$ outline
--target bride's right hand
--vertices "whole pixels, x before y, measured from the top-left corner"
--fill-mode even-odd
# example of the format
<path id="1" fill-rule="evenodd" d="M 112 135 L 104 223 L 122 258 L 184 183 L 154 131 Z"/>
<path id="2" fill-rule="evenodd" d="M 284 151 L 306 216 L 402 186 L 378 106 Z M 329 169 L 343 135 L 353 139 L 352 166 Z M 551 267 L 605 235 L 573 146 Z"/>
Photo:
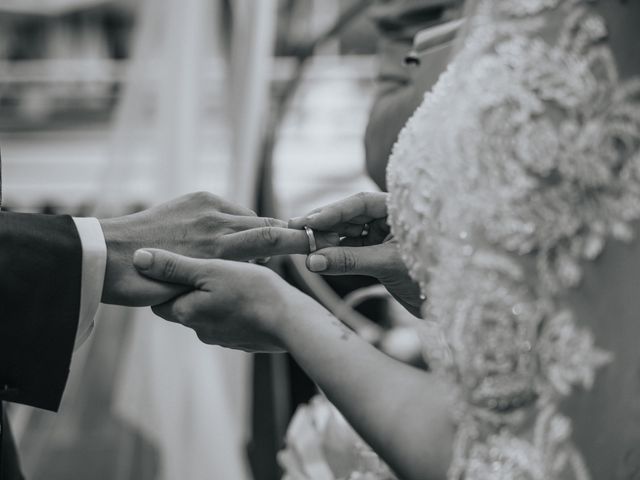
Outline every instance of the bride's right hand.
<path id="1" fill-rule="evenodd" d="M 289 228 L 302 229 L 307 226 L 315 230 L 326 232 L 337 232 L 341 237 L 340 246 L 321 249 L 308 256 L 306 264 L 310 271 L 326 275 L 362 275 L 374 277 L 384 285 L 392 296 L 414 315 L 419 316 L 422 303 L 419 286 L 410 278 L 407 268 L 401 258 L 397 244 L 391 236 L 390 228 L 387 222 L 387 194 L 380 192 L 363 192 L 314 210 L 307 215 L 289 220 Z"/>

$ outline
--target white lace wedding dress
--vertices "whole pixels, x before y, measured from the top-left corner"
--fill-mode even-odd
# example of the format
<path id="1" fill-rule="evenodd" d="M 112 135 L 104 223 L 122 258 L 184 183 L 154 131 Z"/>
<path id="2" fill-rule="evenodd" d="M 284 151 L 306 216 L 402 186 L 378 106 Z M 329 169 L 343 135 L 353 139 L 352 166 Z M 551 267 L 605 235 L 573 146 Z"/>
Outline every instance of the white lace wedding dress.
<path id="1" fill-rule="evenodd" d="M 608 39 L 607 25 L 591 3 L 574 0 L 485 0 L 478 2 L 457 56 L 402 131 L 394 150 L 388 172 L 390 222 L 410 271 L 426 296 L 422 336 L 426 360 L 433 371 L 449 380 L 458 425 L 449 479 L 591 479 L 585 460 L 572 440 L 572 421 L 560 411 L 563 400 L 579 387 L 592 388 L 599 368 L 617 359 L 601 347 L 567 298 L 580 287 L 584 270 L 615 240 L 630 242 L 634 237 L 634 222 L 640 218 L 640 77 L 621 80 Z M 371 452 L 361 445 L 362 459 L 348 472 L 324 471 L 308 478 L 392 479 L 382 463 L 370 460 Z M 315 425 L 337 423 L 317 405 L 309 407 Z"/>

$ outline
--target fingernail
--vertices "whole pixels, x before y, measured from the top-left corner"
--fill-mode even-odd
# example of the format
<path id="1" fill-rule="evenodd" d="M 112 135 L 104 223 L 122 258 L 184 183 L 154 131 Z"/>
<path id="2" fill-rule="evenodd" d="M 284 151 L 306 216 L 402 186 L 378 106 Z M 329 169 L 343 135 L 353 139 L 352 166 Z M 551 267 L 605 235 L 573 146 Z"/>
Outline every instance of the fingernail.
<path id="1" fill-rule="evenodd" d="M 152 266 L 153 260 L 153 254 L 146 250 L 138 250 L 134 253 L 133 262 L 135 266 L 141 269 L 147 269 Z"/>
<path id="2" fill-rule="evenodd" d="M 313 220 L 313 219 L 318 217 L 319 216 L 321 212 L 318 212 L 307 215 L 306 218 L 308 220 Z"/>
<path id="3" fill-rule="evenodd" d="M 315 254 L 309 256 L 309 269 L 313 272 L 319 272 L 327 270 L 327 259 L 322 255 Z"/>

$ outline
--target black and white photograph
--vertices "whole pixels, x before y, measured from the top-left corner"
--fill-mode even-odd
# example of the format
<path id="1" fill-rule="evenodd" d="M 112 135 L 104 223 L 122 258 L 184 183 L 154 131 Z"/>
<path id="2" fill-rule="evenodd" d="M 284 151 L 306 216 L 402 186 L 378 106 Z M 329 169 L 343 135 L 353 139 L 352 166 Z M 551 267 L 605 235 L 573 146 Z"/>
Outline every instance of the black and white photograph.
<path id="1" fill-rule="evenodd" d="M 0 480 L 640 480 L 640 0 L 0 0 Z"/>

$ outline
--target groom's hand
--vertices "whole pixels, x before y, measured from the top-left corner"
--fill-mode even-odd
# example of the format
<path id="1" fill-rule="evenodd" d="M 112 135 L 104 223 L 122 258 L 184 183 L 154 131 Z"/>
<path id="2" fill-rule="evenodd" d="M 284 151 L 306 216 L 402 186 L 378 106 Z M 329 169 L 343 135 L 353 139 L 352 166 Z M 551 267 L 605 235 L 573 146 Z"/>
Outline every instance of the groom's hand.
<path id="1" fill-rule="evenodd" d="M 308 253 L 308 242 L 305 233 L 287 229 L 286 222 L 277 219 L 257 217 L 253 211 L 206 192 L 200 192 L 187 195 L 138 213 L 116 218 L 100 220 L 107 246 L 107 263 L 102 301 L 106 303 L 133 306 L 146 306 L 161 303 L 182 293 L 188 287 L 151 280 L 140 275 L 132 264 L 133 252 L 142 247 L 153 247 L 167 249 L 190 257 L 246 260 L 290 253 Z M 320 236 L 318 241 L 325 246 L 337 244 L 337 235 L 331 236 Z"/>

